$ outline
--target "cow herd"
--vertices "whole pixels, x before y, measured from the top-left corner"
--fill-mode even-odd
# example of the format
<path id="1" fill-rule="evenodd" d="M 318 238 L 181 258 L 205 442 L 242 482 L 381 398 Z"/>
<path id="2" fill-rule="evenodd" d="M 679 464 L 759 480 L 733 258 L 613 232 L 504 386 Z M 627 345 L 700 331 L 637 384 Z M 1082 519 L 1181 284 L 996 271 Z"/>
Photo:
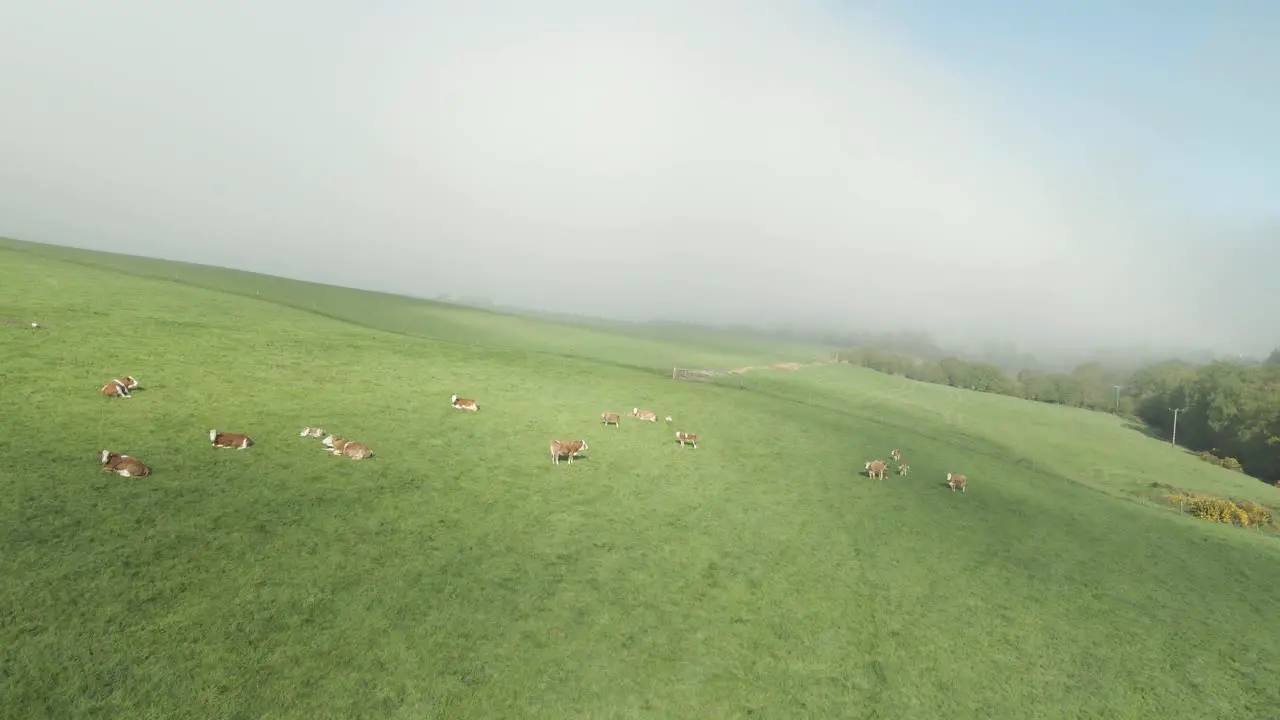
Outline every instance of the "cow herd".
<path id="1" fill-rule="evenodd" d="M 374 454 L 365 443 L 333 435 L 318 427 L 308 427 L 299 432 L 300 436 L 322 438 L 321 444 L 331 454 L 357 460 L 373 458 Z M 103 449 L 101 455 L 102 471 L 115 473 L 124 477 L 145 477 L 151 475 L 151 469 L 137 458 Z M 568 465 L 588 447 L 587 440 L 550 440 L 549 453 L 553 464 L 560 464 L 560 458 L 567 458 Z M 252 439 L 245 434 L 209 429 L 209 440 L 214 448 L 247 449 L 253 445 Z M 99 394 L 106 397 L 130 398 L 140 384 L 132 375 L 111 380 L 99 389 Z M 864 470 L 871 479 L 884 479 L 890 463 L 878 459 L 865 462 Z M 453 394 L 450 400 L 452 408 L 474 412 L 479 410 L 478 401 Z M 966 491 L 967 479 L 965 475 L 947 472 L 947 485 L 952 490 Z M 675 437 L 682 449 L 687 445 L 697 449 L 697 434 L 676 430 Z M 890 458 L 896 465 L 897 475 L 904 476 L 910 472 L 910 466 L 902 461 L 901 451 L 895 449 L 890 452 Z M 626 417 L 652 422 L 657 422 L 657 413 L 636 407 Z M 602 425 L 620 427 L 621 414 L 606 410 L 601 415 Z M 668 415 L 665 422 L 672 423 L 672 417 Z"/>
<path id="2" fill-rule="evenodd" d="M 889 464 L 885 461 L 879 459 L 865 462 L 864 470 L 871 479 L 884 479 Z M 967 479 L 965 475 L 947 472 L 947 485 L 953 492 L 957 489 L 964 493 L 966 487 Z M 902 462 L 902 456 L 900 450 L 894 448 L 890 453 L 891 460 L 897 464 L 896 469 L 897 474 L 901 476 L 908 475 L 911 466 Z"/>
<path id="3" fill-rule="evenodd" d="M 365 443 L 334 435 L 319 427 L 309 426 L 300 431 L 299 436 L 321 438 L 321 445 L 331 454 L 357 460 L 373 458 L 374 454 Z M 136 458 L 103 449 L 101 455 L 102 471 L 115 473 L 124 477 L 145 477 L 151 475 L 151 469 Z M 253 446 L 253 440 L 245 434 L 210 428 L 208 438 L 214 448 L 245 450 Z M 587 440 L 552 440 L 548 446 L 553 463 L 558 465 L 560 458 L 567 457 L 569 465 L 573 463 L 573 458 L 588 449 Z M 131 375 L 111 380 L 99 389 L 99 395 L 112 398 L 131 398 L 133 391 L 139 387 L 138 380 Z M 479 411 L 478 401 L 453 394 L 450 399 L 453 408 L 473 412 Z M 682 449 L 687 445 L 697 448 L 697 434 L 676 430 L 675 436 Z M 635 408 L 626 416 L 655 423 L 658 417 L 654 412 Z M 620 426 L 621 414 L 607 411 L 601 414 L 604 425 Z M 666 415 L 666 422 L 671 423 L 673 418 Z"/>
<path id="4" fill-rule="evenodd" d="M 572 464 L 573 458 L 589 448 L 586 439 L 580 440 L 552 440 L 549 444 L 549 451 L 553 464 L 559 464 L 560 457 L 567 458 L 568 464 Z M 697 434 L 680 431 L 676 431 L 675 436 L 682 449 L 688 444 L 697 449 Z M 637 407 L 625 416 L 650 422 L 656 422 L 657 414 L 652 411 L 641 410 Z M 611 411 L 606 411 L 601 414 L 601 422 L 606 427 L 611 426 L 620 427 L 621 414 Z M 671 416 L 666 416 L 666 422 L 670 424 L 673 420 Z"/>

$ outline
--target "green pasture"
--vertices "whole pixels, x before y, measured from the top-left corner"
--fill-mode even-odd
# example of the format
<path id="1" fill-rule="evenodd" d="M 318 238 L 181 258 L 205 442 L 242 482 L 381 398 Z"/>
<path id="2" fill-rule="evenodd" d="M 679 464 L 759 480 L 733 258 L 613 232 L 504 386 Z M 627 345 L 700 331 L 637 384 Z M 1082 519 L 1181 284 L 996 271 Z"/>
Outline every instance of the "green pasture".
<path id="1" fill-rule="evenodd" d="M 1280 649 L 1270 625 L 1280 610 L 1280 541 L 1270 534 L 1199 521 L 1157 505 L 1152 482 L 1278 503 L 1273 488 L 1207 465 L 1108 416 L 905 381 L 837 364 L 757 373 L 718 383 L 671 381 L 670 365 L 720 367 L 823 359 L 826 350 L 722 336 L 682 339 L 552 323 L 227 271 L 16 244 L 0 246 L 0 316 L 40 320 L 44 331 L 0 325 L 4 404 L 0 431 L 0 718 L 879 718 L 886 719 L 1273 718 L 1280 716 Z M 330 456 L 297 431 L 310 424 L 368 443 L 378 457 L 360 463 Z M 137 456 L 155 469 L 148 479 L 125 479 L 98 471 L 102 448 Z M 876 483 L 859 474 L 864 461 L 901 447 L 912 474 Z M 600 412 L 640 406 L 676 421 L 601 427 Z M 584 460 L 552 466 L 546 447 L 550 439 L 588 439 Z M 210 448 L 209 428 L 250 434 L 257 444 L 246 452 Z M 100 384 L 127 373 L 143 384 L 130 400 L 96 396 Z M 451 393 L 478 399 L 480 413 L 453 411 Z M 947 470 L 970 476 L 965 494 L 944 487 Z M 680 449 L 674 430 L 697 432 L 699 449 Z"/>

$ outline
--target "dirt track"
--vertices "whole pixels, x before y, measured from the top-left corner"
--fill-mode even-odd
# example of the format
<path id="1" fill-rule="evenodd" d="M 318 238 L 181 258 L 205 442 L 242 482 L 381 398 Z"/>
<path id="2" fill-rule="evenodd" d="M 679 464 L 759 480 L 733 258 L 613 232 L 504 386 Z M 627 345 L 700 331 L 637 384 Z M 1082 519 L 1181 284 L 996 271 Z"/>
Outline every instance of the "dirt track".
<path id="1" fill-rule="evenodd" d="M 809 367 L 836 363 L 836 360 L 826 360 L 806 364 L 793 362 L 789 363 L 781 363 L 769 366 L 749 366 L 732 369 L 728 371 L 728 374 L 743 374 L 748 372 L 765 370 L 795 371 L 805 367 Z"/>

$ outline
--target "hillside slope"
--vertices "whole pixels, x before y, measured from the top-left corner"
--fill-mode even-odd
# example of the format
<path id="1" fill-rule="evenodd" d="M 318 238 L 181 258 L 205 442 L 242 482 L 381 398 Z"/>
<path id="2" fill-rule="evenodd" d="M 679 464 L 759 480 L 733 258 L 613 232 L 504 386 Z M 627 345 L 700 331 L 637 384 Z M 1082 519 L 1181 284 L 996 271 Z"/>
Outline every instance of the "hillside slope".
<path id="1" fill-rule="evenodd" d="M 360 327 L 351 304 L 344 322 L 250 297 L 0 249 L 0 315 L 38 316 L 49 330 L 0 327 L 6 407 L 0 430 L 0 715 L 7 717 L 493 717 L 1271 718 L 1280 703 L 1275 584 L 1280 578 L 1280 543 L 1265 535 L 1198 521 L 1118 498 L 1143 475 L 1136 463 L 1102 483 L 1097 468 L 1128 462 L 1142 438 L 1090 415 L 923 386 L 905 392 L 841 365 L 754 377 L 749 389 L 673 381 L 615 360 L 618 344 L 655 357 L 671 351 L 660 341 L 582 334 L 582 359 L 544 352 L 533 323 L 509 318 L 483 332 L 511 333 L 503 350 Z M 378 458 L 360 463 L 329 456 L 297 430 L 312 423 L 369 443 Z M 156 468 L 152 478 L 131 481 L 99 472 L 96 455 L 103 447 L 136 455 Z M 901 446 L 913 474 L 876 483 L 858 475 L 863 461 Z M 636 406 L 675 416 L 675 426 L 628 421 L 602 429 L 598 413 Z M 585 460 L 552 466 L 546 450 L 550 438 L 587 438 Z M 129 400 L 106 400 L 93 393 L 109 377 L 136 374 L 144 388 Z M 249 433 L 258 444 L 244 452 L 209 448 L 208 428 Z M 1192 477 L 1203 470 L 1189 457 L 1169 456 L 1160 467 Z M 941 482 L 948 469 L 971 475 L 969 492 L 953 494 Z M 480 413 L 459 413 L 447 405 L 452 392 L 480 400 Z M 682 450 L 671 435 L 677 427 L 700 434 L 699 450 Z M 362 306 L 384 324 L 384 305 Z"/>
<path id="2" fill-rule="evenodd" d="M 647 325 L 597 321 L 594 326 L 546 321 L 408 297 L 307 282 L 223 268 L 71 248 L 0 238 L 0 258 L 18 257 L 9 253 L 22 253 L 33 264 L 38 258 L 82 265 L 139 277 L 171 281 L 191 287 L 200 287 L 253 298 L 376 329 L 418 337 L 487 348 L 514 349 L 576 357 L 669 374 L 674 366 L 725 370 L 743 365 L 826 359 L 831 354 L 828 348 L 796 343 L 784 343 L 724 332 L 656 328 Z"/>

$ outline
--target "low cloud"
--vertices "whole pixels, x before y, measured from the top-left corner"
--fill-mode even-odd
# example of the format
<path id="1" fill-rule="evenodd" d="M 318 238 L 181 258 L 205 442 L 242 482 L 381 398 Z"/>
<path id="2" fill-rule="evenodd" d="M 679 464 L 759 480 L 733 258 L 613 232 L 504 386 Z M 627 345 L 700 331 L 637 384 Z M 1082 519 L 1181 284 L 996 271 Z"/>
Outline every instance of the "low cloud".
<path id="1" fill-rule="evenodd" d="M 1195 233 L 1170 240 L 1176 219 L 1108 168 L 1063 173 L 1051 140 L 1026 131 L 1020 108 L 943 65 L 875 17 L 823 3 L 651 3 L 633 8 L 598 3 L 428 2 L 398 7 L 339 3 L 161 5 L 128 0 L 101 11 L 30 2 L 0 32 L 0 91 L 8 100 L 0 124 L 2 233 L 29 239 L 183 259 L 411 294 L 486 297 L 500 303 L 634 319 L 672 317 L 719 322 L 800 322 L 861 329 L 922 329 L 959 339 L 1014 339 L 1027 348 L 1129 343 L 1224 343 L 1257 352 L 1270 343 L 1214 318 L 1233 304 L 1231 283 L 1196 285 Z"/>

